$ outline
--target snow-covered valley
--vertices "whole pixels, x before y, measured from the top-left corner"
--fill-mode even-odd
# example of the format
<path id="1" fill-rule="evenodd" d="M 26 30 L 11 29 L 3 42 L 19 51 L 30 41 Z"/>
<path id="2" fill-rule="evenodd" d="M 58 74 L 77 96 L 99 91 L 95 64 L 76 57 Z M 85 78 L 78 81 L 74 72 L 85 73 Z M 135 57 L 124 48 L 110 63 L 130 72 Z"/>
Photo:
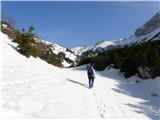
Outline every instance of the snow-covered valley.
<path id="1" fill-rule="evenodd" d="M 2 69 L 2 101 L 2 110 L 0 113 L 0 118 L 43 118 L 109 118 L 116 119 L 114 118 L 127 119 L 159 119 L 160 97 L 160 76 L 155 79 L 143 80 L 135 76 L 128 79 L 125 79 L 119 71 L 114 69 L 106 70 L 102 72 L 96 72 L 96 77 L 94 86 L 92 89 L 88 89 L 88 81 L 85 66 L 74 68 L 59 68 L 49 64 L 42 60 L 38 58 L 37 59 L 32 57 L 27 58 L 16 51 L 16 44 L 12 42 L 8 39 L 7 35 L 0 33 L 1 40 L 2 44 L 2 60 L 3 64 Z"/>

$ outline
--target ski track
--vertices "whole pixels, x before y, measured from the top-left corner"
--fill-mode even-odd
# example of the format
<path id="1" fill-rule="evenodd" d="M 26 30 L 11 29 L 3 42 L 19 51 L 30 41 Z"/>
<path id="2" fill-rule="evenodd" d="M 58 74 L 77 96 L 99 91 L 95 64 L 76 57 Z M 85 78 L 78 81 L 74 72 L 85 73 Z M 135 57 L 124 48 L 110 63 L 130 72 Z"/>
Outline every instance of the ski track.
<path id="1" fill-rule="evenodd" d="M 97 105 L 97 109 L 99 113 L 99 116 L 102 118 L 113 118 L 113 116 L 116 118 L 123 118 L 121 117 L 127 118 L 127 116 L 126 116 L 124 111 L 122 109 L 119 103 L 116 99 L 117 99 L 112 91 L 111 93 L 109 87 L 105 86 L 103 87 L 106 87 L 103 92 L 99 93 L 95 91 L 97 90 L 93 90 L 93 95 L 95 98 Z M 106 94 L 108 96 L 107 99 L 110 99 L 112 102 L 109 103 L 109 104 L 105 102 L 101 96 L 101 95 L 105 95 Z M 113 101 L 114 104 L 112 104 Z"/>

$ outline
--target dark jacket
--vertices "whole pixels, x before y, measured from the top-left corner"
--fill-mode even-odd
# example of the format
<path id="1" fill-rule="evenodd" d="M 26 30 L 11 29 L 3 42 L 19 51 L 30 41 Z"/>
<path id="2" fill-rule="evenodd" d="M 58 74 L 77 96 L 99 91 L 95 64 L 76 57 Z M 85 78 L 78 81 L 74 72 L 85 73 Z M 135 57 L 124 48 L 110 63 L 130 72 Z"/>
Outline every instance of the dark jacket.
<path id="1" fill-rule="evenodd" d="M 95 72 L 94 68 L 90 66 L 91 67 L 88 67 L 87 71 L 88 77 L 95 77 Z"/>

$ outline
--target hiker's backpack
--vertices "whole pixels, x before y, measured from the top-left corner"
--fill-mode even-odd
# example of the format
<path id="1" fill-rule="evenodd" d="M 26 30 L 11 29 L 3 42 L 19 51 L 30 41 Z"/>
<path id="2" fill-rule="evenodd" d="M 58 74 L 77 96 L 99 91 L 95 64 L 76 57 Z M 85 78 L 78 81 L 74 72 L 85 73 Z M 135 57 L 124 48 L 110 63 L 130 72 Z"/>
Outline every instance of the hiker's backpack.
<path id="1" fill-rule="evenodd" d="M 89 68 L 88 70 L 88 74 L 89 76 L 93 76 L 94 74 L 94 72 L 92 68 Z"/>

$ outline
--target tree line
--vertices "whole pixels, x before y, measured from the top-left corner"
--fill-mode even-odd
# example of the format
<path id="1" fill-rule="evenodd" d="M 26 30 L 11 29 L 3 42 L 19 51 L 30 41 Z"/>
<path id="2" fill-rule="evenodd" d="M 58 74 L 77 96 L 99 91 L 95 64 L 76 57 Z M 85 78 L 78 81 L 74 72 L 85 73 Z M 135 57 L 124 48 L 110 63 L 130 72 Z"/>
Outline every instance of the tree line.
<path id="1" fill-rule="evenodd" d="M 83 57 L 80 61 L 78 65 L 81 65 L 90 63 L 94 64 L 94 68 L 97 70 L 103 70 L 107 67 L 111 65 L 115 68 L 120 69 L 120 70 L 126 78 L 130 77 L 136 74 L 140 76 L 138 77 L 145 78 L 153 78 L 157 76 L 160 76 L 160 40 L 155 40 L 157 41 L 148 41 L 141 44 L 133 45 L 125 45 L 124 47 L 120 48 L 113 48 L 106 51 L 102 53 L 100 53 L 96 56 L 90 57 Z"/>

